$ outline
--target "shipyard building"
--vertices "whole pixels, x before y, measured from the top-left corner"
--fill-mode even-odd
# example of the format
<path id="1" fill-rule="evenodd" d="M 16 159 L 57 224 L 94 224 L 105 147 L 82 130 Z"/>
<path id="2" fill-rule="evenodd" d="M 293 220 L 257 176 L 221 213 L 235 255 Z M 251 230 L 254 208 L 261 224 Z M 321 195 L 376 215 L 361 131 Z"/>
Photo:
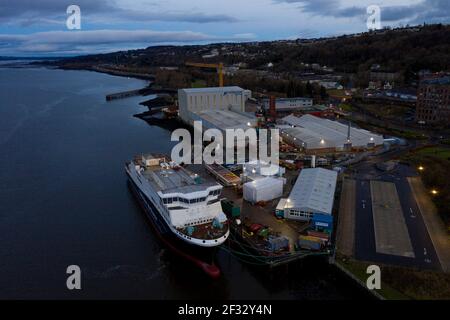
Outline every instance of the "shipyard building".
<path id="1" fill-rule="evenodd" d="M 299 147 L 310 153 L 320 153 L 342 151 L 354 149 L 361 149 L 372 148 L 378 146 L 383 145 L 384 141 L 383 137 L 366 130 L 351 127 L 350 124 L 344 124 L 336 121 L 320 118 L 310 115 L 305 115 L 301 117 L 291 115 L 282 119 L 281 123 L 278 127 L 282 138 L 286 141 Z"/>
<path id="2" fill-rule="evenodd" d="M 202 121 L 203 131 L 210 129 L 218 129 L 223 133 L 225 147 L 227 145 L 226 138 L 226 129 L 239 129 L 246 130 L 257 126 L 257 119 L 253 114 L 244 112 L 247 100 L 251 97 L 251 91 L 243 89 L 234 85 L 233 87 L 216 87 L 204 88 L 182 89 L 178 90 L 179 106 L 179 114 L 182 121 L 187 124 L 193 126 L 195 121 Z M 237 144 L 242 143 L 248 145 L 245 135 L 237 136 Z"/>
<path id="3" fill-rule="evenodd" d="M 282 199 L 277 207 L 277 216 L 283 217 L 287 219 L 306 221 L 312 220 L 322 216 L 332 216 L 334 199 L 338 174 L 334 171 L 321 168 L 311 168 L 302 170 L 288 198 Z"/>
<path id="4" fill-rule="evenodd" d="M 181 120 L 189 125 L 193 125 L 193 122 L 202 120 L 204 125 L 207 129 L 214 128 L 221 130 L 230 129 L 245 129 L 256 125 L 256 118 L 250 114 L 245 113 L 245 108 L 246 102 L 251 96 L 251 91 L 243 89 L 239 87 L 234 86 L 232 87 L 219 87 L 203 88 L 181 89 L 178 91 L 179 105 L 179 112 Z"/>
<path id="5" fill-rule="evenodd" d="M 282 113 L 282 112 L 309 111 L 313 110 L 313 99 L 311 98 L 295 97 L 297 98 L 277 98 L 275 101 L 275 105 L 276 111 Z M 270 99 L 263 99 L 262 102 L 264 109 L 269 110 L 270 106 Z"/>

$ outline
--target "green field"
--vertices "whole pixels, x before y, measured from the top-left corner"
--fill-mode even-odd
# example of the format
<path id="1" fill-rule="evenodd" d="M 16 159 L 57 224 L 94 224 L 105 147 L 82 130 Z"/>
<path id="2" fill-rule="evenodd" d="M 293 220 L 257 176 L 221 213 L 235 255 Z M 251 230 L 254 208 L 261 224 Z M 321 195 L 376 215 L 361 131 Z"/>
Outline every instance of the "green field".
<path id="1" fill-rule="evenodd" d="M 422 179 L 426 187 L 430 189 L 434 189 L 438 191 L 437 195 L 433 196 L 433 201 L 438 209 L 440 215 L 447 226 L 450 226 L 450 179 L 448 179 L 448 174 L 450 166 L 450 148 L 436 146 L 432 146 L 412 151 L 402 158 L 416 167 L 422 166 L 424 169 L 421 175 Z"/>
<path id="2" fill-rule="evenodd" d="M 381 289 L 376 291 L 387 300 L 411 300 L 409 299 L 419 300 L 450 299 L 450 275 L 446 273 L 413 269 L 403 267 L 380 265 L 381 271 L 381 278 L 382 282 Z M 365 284 L 368 277 L 366 271 L 368 266 L 374 263 L 363 262 L 347 259 L 344 261 L 341 259 L 337 259 L 337 263 L 351 273 Z"/>
<path id="3" fill-rule="evenodd" d="M 362 262 L 354 260 L 345 260 L 345 262 L 341 260 L 342 261 L 337 262 L 341 265 L 340 266 L 344 268 L 351 273 L 363 283 L 366 283 L 367 279 L 369 276 L 366 272 L 367 268 L 371 263 Z M 391 300 L 407 300 L 411 299 L 411 298 L 403 294 L 384 281 L 382 276 L 381 290 L 376 290 L 376 292 L 386 299 Z M 383 273 L 383 269 L 386 267 L 382 267 L 382 275 Z"/>
<path id="4" fill-rule="evenodd" d="M 449 160 L 450 158 L 450 148 L 436 147 L 430 147 L 418 151 L 417 154 L 421 155 L 426 156 L 436 157 L 445 160 Z"/>

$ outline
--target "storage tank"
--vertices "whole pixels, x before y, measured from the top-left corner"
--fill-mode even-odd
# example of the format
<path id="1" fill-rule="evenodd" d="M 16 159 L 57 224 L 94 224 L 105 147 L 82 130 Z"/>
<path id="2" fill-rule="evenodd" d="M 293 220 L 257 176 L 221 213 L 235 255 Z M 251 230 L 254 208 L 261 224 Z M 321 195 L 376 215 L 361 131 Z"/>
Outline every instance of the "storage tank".
<path id="1" fill-rule="evenodd" d="M 279 198 L 283 195 L 283 182 L 281 179 L 277 179 L 268 177 L 260 179 L 244 184 L 243 191 L 244 199 L 249 202 L 253 203 L 257 203 L 263 201 L 270 201 Z"/>

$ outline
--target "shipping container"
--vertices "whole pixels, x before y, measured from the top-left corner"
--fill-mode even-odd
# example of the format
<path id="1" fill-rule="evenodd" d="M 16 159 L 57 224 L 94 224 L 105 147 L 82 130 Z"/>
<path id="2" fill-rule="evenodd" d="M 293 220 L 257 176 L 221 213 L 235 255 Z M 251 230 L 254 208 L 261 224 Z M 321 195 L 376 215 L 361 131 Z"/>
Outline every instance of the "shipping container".
<path id="1" fill-rule="evenodd" d="M 322 232 L 314 231 L 310 230 L 308 231 L 307 232 L 308 236 L 316 237 L 317 238 L 321 239 L 325 241 L 329 241 L 329 234 Z"/>
<path id="2" fill-rule="evenodd" d="M 309 237 L 300 237 L 300 239 L 298 241 L 298 247 L 300 247 L 302 249 L 317 251 L 321 250 L 322 246 L 322 244 L 320 241 L 316 241 L 309 239 L 307 238 Z"/>
<path id="3" fill-rule="evenodd" d="M 289 239 L 285 237 L 281 236 L 283 237 L 269 237 L 267 242 L 268 244 L 268 249 L 274 252 L 279 251 L 285 249 L 289 249 Z"/>
<path id="4" fill-rule="evenodd" d="M 222 208 L 224 212 L 227 216 L 232 218 L 236 218 L 240 217 L 241 213 L 240 207 L 236 206 L 235 206 L 234 202 L 233 202 L 229 200 L 223 200 L 222 203 Z"/>

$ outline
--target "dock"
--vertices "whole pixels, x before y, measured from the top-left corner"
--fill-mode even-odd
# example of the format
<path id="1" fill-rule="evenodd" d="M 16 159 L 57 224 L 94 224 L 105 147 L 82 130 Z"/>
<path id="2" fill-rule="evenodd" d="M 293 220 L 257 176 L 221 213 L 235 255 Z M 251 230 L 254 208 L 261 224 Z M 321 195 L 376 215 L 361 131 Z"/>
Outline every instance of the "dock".
<path id="1" fill-rule="evenodd" d="M 301 249 L 296 245 L 300 236 L 306 234 L 310 227 L 310 223 L 280 219 L 275 216 L 275 209 L 280 199 L 278 199 L 257 205 L 253 205 L 243 199 L 239 176 L 220 165 L 191 165 L 190 170 L 209 179 L 214 178 L 225 186 L 222 193 L 223 199 L 233 203 L 234 207 L 238 208 L 239 216 L 229 217 L 231 233 L 227 244 L 220 248 L 244 263 L 263 266 L 272 268 L 288 264 L 312 256 L 321 256 L 327 258 L 334 253 L 330 242 L 327 246 L 317 251 Z M 268 237 L 280 237 L 288 239 L 288 244 L 279 250 L 271 250 L 268 246 Z M 286 174 L 286 183 L 283 198 L 288 196 L 298 175 L 298 171 L 291 171 Z M 250 230 L 252 226 L 261 228 L 254 232 Z"/>
<path id="2" fill-rule="evenodd" d="M 279 199 L 269 202 L 263 206 L 253 205 L 247 202 L 232 188 L 225 188 L 223 194 L 227 199 L 232 201 L 236 206 L 241 208 L 240 224 L 237 224 L 235 220 L 230 225 L 232 233 L 229 239 L 230 247 L 224 249 L 244 263 L 268 266 L 271 268 L 284 265 L 312 256 L 323 256 L 327 257 L 330 253 L 328 250 L 318 251 L 301 250 L 295 246 L 300 235 L 308 229 L 310 223 L 303 223 L 294 221 L 282 220 L 275 217 L 274 212 Z M 269 229 L 271 235 L 276 237 L 281 236 L 289 239 L 289 247 L 283 250 L 275 251 L 268 250 L 266 246 L 266 240 L 261 237 L 256 233 L 252 233 L 248 231 L 248 226 L 257 224 Z"/>
<path id="3" fill-rule="evenodd" d="M 116 93 L 107 95 L 106 97 L 106 101 L 110 101 L 128 98 L 131 97 L 142 95 L 145 89 L 136 89 L 138 90 L 133 90 Z"/>

